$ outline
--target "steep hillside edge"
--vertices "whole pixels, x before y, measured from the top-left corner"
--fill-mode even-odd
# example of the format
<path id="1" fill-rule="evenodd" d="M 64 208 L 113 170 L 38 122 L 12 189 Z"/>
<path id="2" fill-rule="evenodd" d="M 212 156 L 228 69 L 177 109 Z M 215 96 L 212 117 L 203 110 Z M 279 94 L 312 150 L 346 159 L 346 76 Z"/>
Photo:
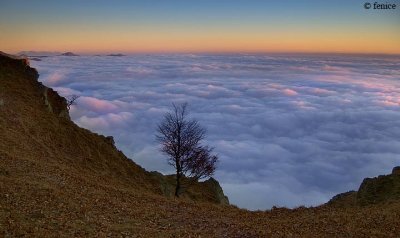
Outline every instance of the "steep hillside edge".
<path id="1" fill-rule="evenodd" d="M 381 204 L 394 202 L 398 202 L 400 199 L 400 167 L 394 167 L 391 174 L 385 175 L 381 175 L 377 177 L 371 178 L 365 178 L 359 187 L 358 191 L 351 191 L 344 193 L 339 194 L 332 198 L 327 204 L 329 205 L 346 207 L 347 206 L 365 206 L 377 204 Z"/>
<path id="2" fill-rule="evenodd" d="M 62 97 L 54 90 L 38 82 L 39 74 L 35 69 L 30 67 L 27 59 L 1 53 L 0 58 L 1 68 L 0 81 L 1 89 L 0 94 L 2 118 L 0 122 L 2 127 L 7 128 L 2 136 L 6 141 L 0 145 L 2 156 L 7 158 L 14 157 L 31 159 L 39 163 L 46 161 L 56 166 L 64 166 L 74 170 L 70 174 L 80 173 L 97 178 L 100 181 L 108 181 L 112 180 L 128 188 L 143 189 L 157 193 L 167 195 L 163 191 L 159 180 L 129 159 L 115 147 L 112 137 L 107 137 L 93 133 L 74 124 L 71 120 L 68 112 L 66 99 Z M 218 196 L 213 194 L 220 193 L 221 187 L 211 188 L 200 183 L 189 189 L 184 197 L 196 200 L 217 203 L 227 203 L 218 200 Z M 29 154 L 29 151 L 36 151 L 26 158 L 23 153 Z M 25 138 L 29 138 L 29 141 L 20 141 Z M 10 151 L 11 147 L 15 151 Z"/>

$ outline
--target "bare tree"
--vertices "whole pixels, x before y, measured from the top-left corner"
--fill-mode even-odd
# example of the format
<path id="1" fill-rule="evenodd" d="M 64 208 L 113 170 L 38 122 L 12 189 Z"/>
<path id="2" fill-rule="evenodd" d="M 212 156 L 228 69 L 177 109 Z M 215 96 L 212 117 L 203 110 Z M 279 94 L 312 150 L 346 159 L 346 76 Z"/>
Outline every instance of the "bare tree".
<path id="1" fill-rule="evenodd" d="M 70 95 L 66 97 L 67 105 L 67 109 L 69 112 L 72 105 L 76 105 L 77 104 L 76 101 L 80 96 L 76 95 Z"/>
<path id="2" fill-rule="evenodd" d="M 181 189 L 181 178 L 185 176 L 195 180 L 201 179 L 209 177 L 214 173 L 218 159 L 216 155 L 211 154 L 213 149 L 207 146 L 201 145 L 201 141 L 205 138 L 205 129 L 200 126 L 197 120 L 187 118 L 187 103 L 179 105 L 173 104 L 173 110 L 165 114 L 163 121 L 158 125 L 156 138 L 162 146 L 161 151 L 168 156 L 168 163 L 176 169 L 176 181 L 175 196 L 179 197 Z"/>

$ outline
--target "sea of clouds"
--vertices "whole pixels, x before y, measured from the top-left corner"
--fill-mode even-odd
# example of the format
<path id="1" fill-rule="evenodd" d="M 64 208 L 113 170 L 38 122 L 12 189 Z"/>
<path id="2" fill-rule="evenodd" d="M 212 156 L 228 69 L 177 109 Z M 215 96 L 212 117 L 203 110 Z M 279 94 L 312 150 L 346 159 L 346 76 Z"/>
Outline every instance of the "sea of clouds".
<path id="1" fill-rule="evenodd" d="M 206 142 L 214 147 L 220 158 L 219 166 L 215 175 L 233 204 L 250 209 L 268 209 L 274 205 L 291 207 L 316 205 L 326 202 L 335 194 L 357 189 L 363 178 L 389 173 L 394 165 L 400 165 L 400 56 L 334 55 L 305 55 L 273 54 L 267 55 L 233 54 L 215 55 L 167 54 L 163 55 L 139 55 L 122 57 L 90 56 L 71 57 L 61 56 L 48 57 L 31 63 L 40 73 L 40 81 L 56 90 L 63 96 L 74 94 L 80 95 L 77 105 L 71 109 L 72 119 L 79 125 L 99 133 L 114 136 L 118 148 L 147 170 L 156 170 L 166 173 L 173 173 L 155 140 L 156 127 L 172 103 L 189 102 L 191 115 L 207 128 Z"/>

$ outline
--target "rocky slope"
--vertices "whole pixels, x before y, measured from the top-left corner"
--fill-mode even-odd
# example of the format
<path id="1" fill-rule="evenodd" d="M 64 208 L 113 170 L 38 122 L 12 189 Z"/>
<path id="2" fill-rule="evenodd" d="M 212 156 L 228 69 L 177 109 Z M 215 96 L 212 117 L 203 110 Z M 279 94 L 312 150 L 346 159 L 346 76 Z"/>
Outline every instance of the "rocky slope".
<path id="1" fill-rule="evenodd" d="M 187 198 L 178 199 L 168 196 L 170 187 L 170 177 L 155 173 L 149 173 L 124 156 L 114 145 L 111 139 L 79 127 L 70 120 L 65 109 L 65 100 L 52 90 L 39 83 L 37 71 L 28 66 L 27 61 L 0 55 L 0 237 L 27 236 L 32 237 L 287 237 L 397 237 L 400 232 L 400 203 L 397 199 L 389 203 L 380 203 L 361 206 L 340 207 L 327 205 L 314 208 L 301 207 L 296 209 L 275 208 L 270 211 L 251 212 L 227 205 L 223 206 L 214 203 L 227 203 L 217 181 L 211 180 L 196 184 L 191 191 L 187 191 Z"/>
<path id="2" fill-rule="evenodd" d="M 400 167 L 394 167 L 390 175 L 383 175 L 373 178 L 365 178 L 360 186 L 358 191 L 350 191 L 345 193 L 339 194 L 332 198 L 328 203 L 329 205 L 338 206 L 365 206 L 375 204 L 380 204 L 396 202 L 400 200 Z"/>
<path id="3" fill-rule="evenodd" d="M 25 136 L 29 136 L 33 141 L 27 144 L 34 146 L 37 141 L 46 148 L 36 148 L 39 150 L 47 149 L 48 153 L 53 153 L 48 148 L 56 143 L 59 145 L 59 151 L 57 152 L 57 148 L 53 148 L 56 153 L 60 152 L 59 157 L 54 160 L 71 160 L 82 169 L 89 169 L 94 172 L 113 177 L 119 177 L 125 180 L 132 178 L 132 183 L 140 187 L 150 188 L 160 194 L 169 195 L 164 192 L 159 180 L 127 158 L 123 153 L 115 148 L 113 138 L 95 134 L 87 130 L 78 127 L 71 121 L 68 112 L 66 99 L 60 96 L 54 90 L 43 85 L 37 81 L 39 75 L 35 69 L 29 67 L 29 62 L 25 59 L 20 59 L 3 53 L 3 58 L 0 54 L 0 61 L 4 67 L 2 71 L 5 77 L 12 74 L 11 70 L 24 72 L 27 77 L 17 78 L 13 80 L 6 78 L 1 82 L 5 89 L 3 99 L 3 112 L 10 116 L 14 113 L 19 113 L 20 127 L 16 126 L 15 130 L 11 131 L 5 131 L 5 137 L 12 133 L 15 138 L 21 138 L 25 135 L 19 135 L 18 129 L 25 129 L 36 133 L 41 136 L 48 134 L 52 138 L 36 138 L 28 132 Z M 183 197 L 192 198 L 198 201 L 206 201 L 216 203 L 224 203 L 225 201 L 218 199 L 218 194 L 222 191 L 218 183 L 218 188 L 213 189 L 201 183 L 189 188 L 187 192 Z M 210 195 L 207 197 L 195 196 L 201 192 Z M 30 109 L 25 111 L 19 110 L 18 106 L 24 106 Z M 41 131 L 44 127 L 41 125 L 46 125 L 49 130 Z M 28 100 L 20 101 L 16 99 L 25 97 Z M 168 181 L 170 186 L 174 186 L 172 179 Z M 10 95 L 5 95 L 12 90 L 14 92 Z M 61 153 L 66 149 L 68 153 Z M 33 119 L 38 115 L 39 119 Z M 25 118 L 29 118 L 28 120 L 24 121 Z M 3 119 L 7 118 L 6 114 Z M 136 179 L 139 175 L 140 179 Z"/>

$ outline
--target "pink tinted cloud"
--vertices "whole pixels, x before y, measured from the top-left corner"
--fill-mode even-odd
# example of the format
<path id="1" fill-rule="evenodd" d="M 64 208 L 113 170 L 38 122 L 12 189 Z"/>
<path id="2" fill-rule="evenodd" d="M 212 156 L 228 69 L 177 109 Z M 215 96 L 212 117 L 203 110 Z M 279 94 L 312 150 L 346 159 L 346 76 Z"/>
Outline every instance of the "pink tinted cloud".
<path id="1" fill-rule="evenodd" d="M 132 119 L 133 115 L 132 113 L 128 112 L 122 112 L 118 113 L 110 113 L 106 115 L 106 120 L 111 124 L 116 124 L 116 125 L 124 123 Z"/>
<path id="2" fill-rule="evenodd" d="M 109 112 L 114 111 L 118 109 L 118 107 L 112 103 L 108 101 L 99 99 L 92 97 L 85 97 L 85 96 L 79 98 L 79 104 L 89 110 L 97 112 Z"/>
<path id="3" fill-rule="evenodd" d="M 80 95 L 81 93 L 80 91 L 74 90 L 70 88 L 66 87 L 53 87 L 53 89 L 59 93 L 61 95 L 67 97 L 65 96 L 74 95 Z"/>
<path id="4" fill-rule="evenodd" d="M 338 73 L 349 73 L 352 71 L 347 68 L 339 67 L 338 66 L 324 65 L 322 68 L 323 71 L 328 71 Z"/>
<path id="5" fill-rule="evenodd" d="M 400 103 L 398 103 L 391 101 L 386 100 L 384 101 L 380 101 L 380 104 L 384 106 L 400 106 Z"/>
<path id="6" fill-rule="evenodd" d="M 87 128 L 98 129 L 107 129 L 112 128 L 123 127 L 127 125 L 125 124 L 133 118 L 133 114 L 129 112 L 121 112 L 119 113 L 110 113 L 103 115 L 102 115 L 95 117 L 89 117 L 85 115 L 77 119 L 78 124 L 82 126 Z"/>
<path id="7" fill-rule="evenodd" d="M 292 102 L 294 106 L 298 108 L 299 109 L 309 110 L 316 109 L 315 107 L 314 107 L 309 103 L 305 101 L 301 100 L 296 100 L 298 101 L 294 101 Z"/>
<path id="8" fill-rule="evenodd" d="M 377 103 L 384 106 L 388 106 L 392 107 L 396 106 L 400 106 L 400 96 L 396 97 L 397 96 L 385 96 Z"/>
<path id="9" fill-rule="evenodd" d="M 153 71 L 150 69 L 143 67 L 138 67 L 140 66 L 136 67 L 130 66 L 126 68 L 126 70 L 127 72 L 141 75 L 151 74 Z"/>
<path id="10" fill-rule="evenodd" d="M 282 94 L 285 94 L 287 96 L 295 96 L 299 94 L 294 90 L 290 89 L 285 89 L 281 91 L 284 93 Z"/>
<path id="11" fill-rule="evenodd" d="M 67 73 L 62 70 L 57 70 L 49 75 L 49 76 L 45 78 L 45 83 L 51 86 L 53 86 L 59 83 L 65 78 L 66 74 Z"/>
<path id="12" fill-rule="evenodd" d="M 103 118 L 101 117 L 93 117 L 83 116 L 76 120 L 79 125 L 85 128 L 102 129 L 108 128 L 109 126 L 108 122 Z"/>
<path id="13" fill-rule="evenodd" d="M 314 94 L 317 95 L 332 95 L 336 93 L 337 92 L 321 88 L 314 88 L 310 91 Z"/>

